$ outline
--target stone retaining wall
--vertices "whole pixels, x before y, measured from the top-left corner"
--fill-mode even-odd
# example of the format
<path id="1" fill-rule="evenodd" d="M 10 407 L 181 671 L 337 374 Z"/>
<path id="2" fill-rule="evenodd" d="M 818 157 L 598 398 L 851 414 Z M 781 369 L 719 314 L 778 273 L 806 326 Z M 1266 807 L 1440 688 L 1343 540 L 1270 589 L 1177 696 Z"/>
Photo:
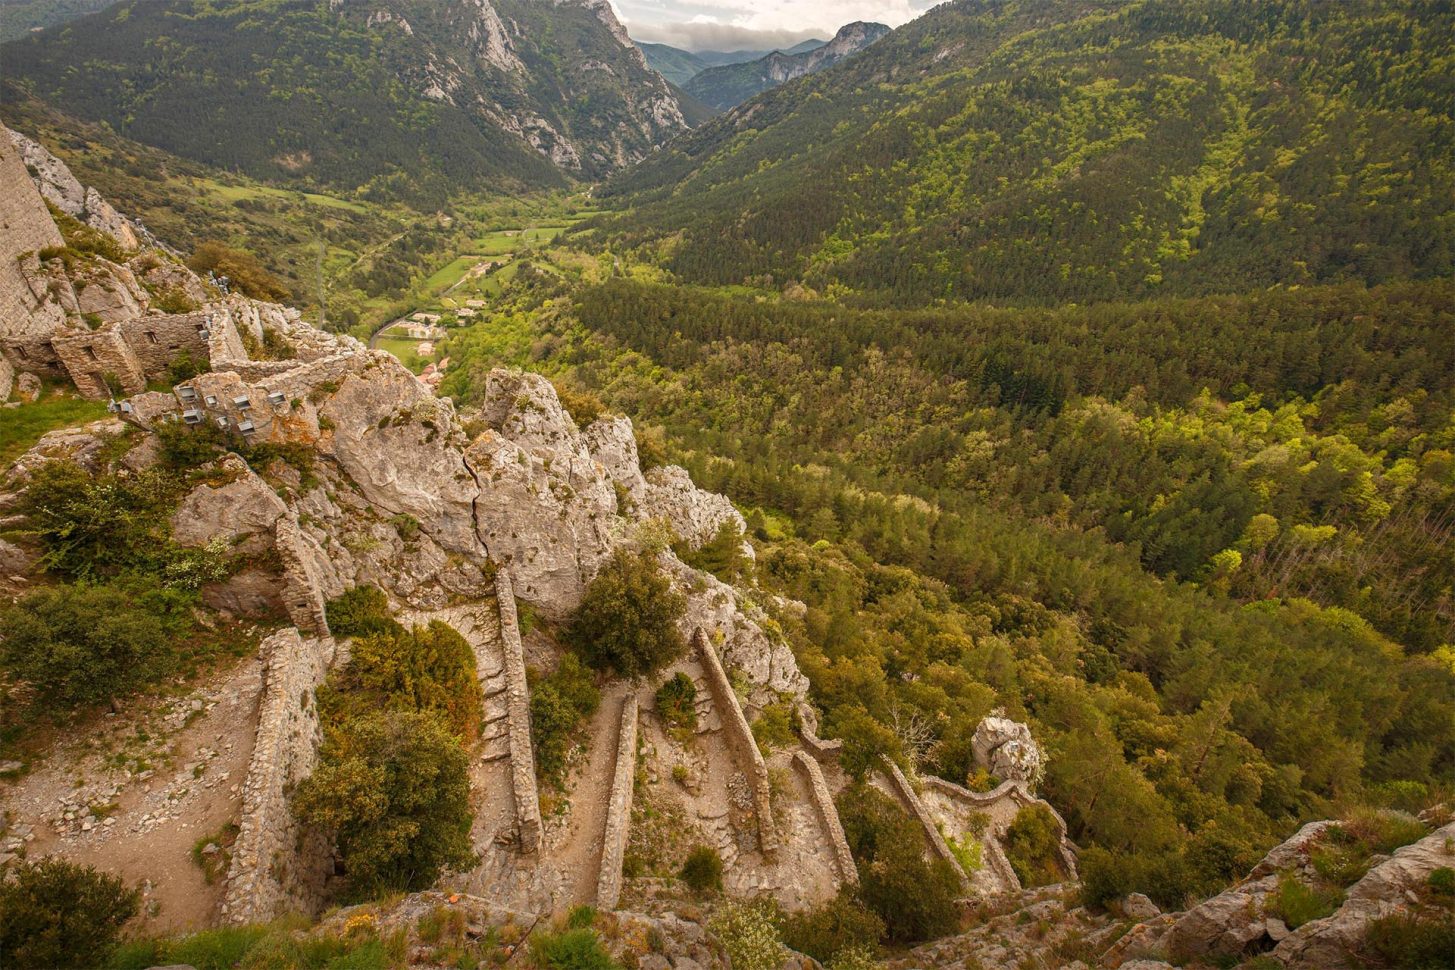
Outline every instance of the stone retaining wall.
<path id="1" fill-rule="evenodd" d="M 296 517 L 290 515 L 277 521 L 274 532 L 276 548 L 283 566 L 283 600 L 290 619 L 301 630 L 323 636 L 330 635 L 326 614 L 326 601 L 321 584 L 309 556 Z"/>
<path id="2" fill-rule="evenodd" d="M 919 822 L 934 853 L 951 864 L 963 884 L 969 883 L 967 875 L 939 831 L 919 797 L 897 764 L 887 756 L 884 756 L 885 774 L 892 789 L 902 803 Z"/>
<path id="3" fill-rule="evenodd" d="M 805 702 L 799 702 L 796 707 L 797 721 L 797 730 L 804 747 L 820 762 L 837 761 L 842 749 L 843 743 L 838 739 L 823 739 L 818 736 L 819 723 L 817 714 L 811 706 Z"/>
<path id="4" fill-rule="evenodd" d="M 507 570 L 499 569 L 496 574 L 496 590 L 499 608 L 501 636 L 506 683 L 506 719 L 510 756 L 511 778 L 515 804 L 519 847 L 522 852 L 535 853 L 540 847 L 542 831 L 530 728 L 529 697 L 524 658 L 513 589 Z"/>
<path id="5" fill-rule="evenodd" d="M 260 647 L 264 666 L 259 718 L 252 758 L 244 784 L 240 831 L 233 850 L 222 911 L 225 921 L 236 924 L 265 922 L 290 911 L 308 911 L 316 907 L 331 865 L 326 842 L 302 832 L 292 814 L 288 797 L 292 786 L 313 772 L 321 733 L 314 692 L 324 681 L 336 653 L 333 639 L 304 638 L 292 627 L 273 634 Z"/>
<path id="6" fill-rule="evenodd" d="M 1018 809 L 1039 803 L 1050 812 L 1058 827 L 1058 858 L 1069 877 L 1075 878 L 1077 873 L 1076 852 L 1069 839 L 1067 826 L 1063 818 L 1049 802 L 1035 796 L 1023 781 L 1007 780 L 988 793 L 978 793 L 935 776 L 928 776 L 923 779 L 924 785 L 953 800 L 980 811 L 988 811 L 1001 801 L 1008 801 Z M 995 851 L 987 853 L 987 860 L 1002 878 L 1014 889 L 1020 889 L 1020 883 L 997 841 L 993 839 L 986 839 L 984 848 Z"/>
<path id="7" fill-rule="evenodd" d="M 760 849 L 767 855 L 777 850 L 778 839 L 773 819 L 768 771 L 737 697 L 715 651 L 701 627 L 693 632 L 693 645 L 699 656 L 714 706 L 717 710 L 730 747 L 739 762 L 738 767 L 750 782 L 754 793 L 754 806 L 758 824 Z"/>
<path id="8" fill-rule="evenodd" d="M 604 910 L 615 910 L 619 902 L 623 879 L 623 860 L 628 842 L 635 776 L 638 715 L 638 704 L 635 695 L 629 693 L 623 700 L 614 773 L 609 796 L 598 881 L 596 906 Z"/>
<path id="9" fill-rule="evenodd" d="M 803 774 L 808 785 L 818 818 L 833 855 L 837 871 L 843 884 L 858 884 L 858 873 L 842 825 L 827 784 L 817 762 L 805 751 L 797 751 L 793 758 L 794 766 Z"/>

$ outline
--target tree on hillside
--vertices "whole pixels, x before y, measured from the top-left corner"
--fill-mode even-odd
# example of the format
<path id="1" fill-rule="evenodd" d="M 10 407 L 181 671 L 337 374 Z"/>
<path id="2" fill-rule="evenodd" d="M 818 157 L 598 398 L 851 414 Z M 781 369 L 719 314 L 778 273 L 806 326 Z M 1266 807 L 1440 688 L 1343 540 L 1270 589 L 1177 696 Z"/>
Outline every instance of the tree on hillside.
<path id="1" fill-rule="evenodd" d="M 652 674 L 682 654 L 687 646 L 676 624 L 685 611 L 685 597 L 674 591 L 652 552 L 621 549 L 603 567 L 589 587 L 577 613 L 567 632 L 567 640 L 593 667 L 612 671 L 623 677 L 636 678 Z"/>

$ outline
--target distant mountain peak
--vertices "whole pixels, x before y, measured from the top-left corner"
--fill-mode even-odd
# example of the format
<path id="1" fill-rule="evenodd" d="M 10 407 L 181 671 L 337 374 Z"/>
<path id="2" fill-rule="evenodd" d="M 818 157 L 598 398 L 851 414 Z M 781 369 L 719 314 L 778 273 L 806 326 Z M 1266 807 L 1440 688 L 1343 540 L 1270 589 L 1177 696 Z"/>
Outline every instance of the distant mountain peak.
<path id="1" fill-rule="evenodd" d="M 892 29 L 883 24 L 858 21 L 842 26 L 828 43 L 799 44 L 787 51 L 777 50 L 751 62 L 727 64 L 702 70 L 683 85 L 685 91 L 718 110 L 727 110 L 768 89 L 825 68 L 858 52 L 889 33 Z"/>

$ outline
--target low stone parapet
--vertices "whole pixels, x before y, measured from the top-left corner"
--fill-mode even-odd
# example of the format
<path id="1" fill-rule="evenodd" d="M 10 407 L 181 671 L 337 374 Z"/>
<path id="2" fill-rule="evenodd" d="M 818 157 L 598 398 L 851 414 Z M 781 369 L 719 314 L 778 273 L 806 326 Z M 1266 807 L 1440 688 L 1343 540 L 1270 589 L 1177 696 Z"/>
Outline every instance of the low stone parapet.
<path id="1" fill-rule="evenodd" d="M 619 902 L 623 880 L 623 862 L 629 836 L 635 774 L 638 715 L 638 704 L 635 695 L 628 694 L 623 700 L 614 773 L 609 795 L 597 891 L 597 907 L 604 910 L 614 910 Z"/>
<path id="2" fill-rule="evenodd" d="M 717 654 L 701 627 L 694 630 L 692 641 L 704 671 L 706 681 L 730 748 L 739 763 L 738 767 L 749 781 L 754 792 L 754 808 L 758 825 L 760 849 L 768 855 L 777 849 L 778 839 L 771 806 L 771 791 L 767 768 L 739 702 Z"/>
<path id="3" fill-rule="evenodd" d="M 316 689 L 324 682 L 336 652 L 332 638 L 305 638 L 293 627 L 269 636 L 259 647 L 263 662 L 263 687 L 253 753 L 244 785 L 242 811 L 224 896 L 223 915 L 226 922 L 237 924 L 266 922 L 290 911 L 309 911 L 317 906 L 330 866 L 327 843 L 301 830 L 292 813 L 288 796 L 293 785 L 310 775 L 317 763 L 321 731 L 315 698 Z"/>
<path id="4" fill-rule="evenodd" d="M 897 764 L 889 756 L 884 756 L 885 774 L 891 787 L 901 802 L 920 824 L 933 852 L 951 865 L 963 884 L 968 884 L 969 878 L 941 834 L 916 792 Z"/>
<path id="5" fill-rule="evenodd" d="M 506 686 L 506 721 L 509 747 L 512 788 L 514 797 L 519 845 L 522 852 L 533 853 L 540 848 L 542 830 L 530 727 L 529 696 L 523 650 L 513 589 L 507 569 L 500 569 L 495 573 Z"/>
<path id="6" fill-rule="evenodd" d="M 853 885 L 858 883 L 858 873 L 842 825 L 827 784 L 817 762 L 805 751 L 797 751 L 793 758 L 794 765 L 805 777 L 817 816 L 834 859 L 836 869 L 843 884 Z"/>

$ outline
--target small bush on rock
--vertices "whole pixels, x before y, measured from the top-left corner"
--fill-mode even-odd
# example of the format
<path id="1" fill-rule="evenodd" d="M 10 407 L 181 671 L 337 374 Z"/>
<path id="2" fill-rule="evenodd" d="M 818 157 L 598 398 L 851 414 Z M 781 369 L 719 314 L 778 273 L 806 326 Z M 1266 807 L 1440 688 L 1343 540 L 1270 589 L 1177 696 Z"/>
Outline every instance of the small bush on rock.
<path id="1" fill-rule="evenodd" d="M 359 637 L 382 633 L 393 633 L 403 628 L 391 617 L 387 595 L 380 588 L 369 586 L 353 587 L 327 603 L 326 614 L 331 632 L 338 637 Z"/>
<path id="2" fill-rule="evenodd" d="M 1309 887 L 1292 874 L 1286 873 L 1280 879 L 1276 891 L 1269 903 L 1269 909 L 1277 914 L 1290 929 L 1296 929 L 1306 923 L 1331 915 L 1338 907 L 1342 899 L 1342 894 Z"/>
<path id="3" fill-rule="evenodd" d="M 723 863 L 717 849 L 707 846 L 698 846 L 689 854 L 680 871 L 680 878 L 692 889 L 698 893 L 718 892 L 722 890 Z"/>
<path id="4" fill-rule="evenodd" d="M 886 930 L 883 920 L 863 904 L 851 890 L 844 889 L 833 899 L 814 909 L 789 915 L 784 921 L 783 940 L 788 947 L 814 958 L 826 965 L 832 963 L 849 954 L 863 954 L 871 960 Z"/>
<path id="5" fill-rule="evenodd" d="M 676 624 L 685 611 L 685 597 L 674 591 L 651 553 L 620 549 L 591 582 L 580 607 L 567 632 L 567 640 L 591 666 L 630 678 L 648 676 L 682 655 L 687 646 Z"/>
<path id="6" fill-rule="evenodd" d="M 1402 970 L 1447 970 L 1451 965 L 1451 957 L 1455 952 L 1455 919 L 1447 915 L 1439 918 L 1422 918 L 1408 914 L 1398 914 L 1374 920 L 1370 925 L 1365 937 L 1365 948 L 1380 966 Z"/>
<path id="7" fill-rule="evenodd" d="M 573 928 L 561 932 L 546 934 L 536 937 L 531 944 L 531 960 L 538 970 L 622 970 L 606 950 L 595 932 L 588 928 Z"/>
<path id="8" fill-rule="evenodd" d="M 694 729 L 697 721 L 696 710 L 697 688 L 689 676 L 679 671 L 660 686 L 655 695 L 655 701 L 657 710 L 669 727 L 683 729 Z"/>
<path id="9" fill-rule="evenodd" d="M 12 868 L 12 878 L 0 885 L 0 959 L 9 970 L 47 970 L 58 967 L 88 967 L 100 965 L 117 944 L 122 926 L 138 912 L 139 893 L 127 889 L 118 877 L 49 857 L 36 863 L 22 862 Z"/>
<path id="10" fill-rule="evenodd" d="M 778 924 L 781 917 L 772 899 L 760 899 L 748 901 L 731 901 L 719 908 L 709 921 L 708 928 L 726 950 L 733 970 L 779 970 L 784 961 L 785 953 L 779 935 Z"/>

